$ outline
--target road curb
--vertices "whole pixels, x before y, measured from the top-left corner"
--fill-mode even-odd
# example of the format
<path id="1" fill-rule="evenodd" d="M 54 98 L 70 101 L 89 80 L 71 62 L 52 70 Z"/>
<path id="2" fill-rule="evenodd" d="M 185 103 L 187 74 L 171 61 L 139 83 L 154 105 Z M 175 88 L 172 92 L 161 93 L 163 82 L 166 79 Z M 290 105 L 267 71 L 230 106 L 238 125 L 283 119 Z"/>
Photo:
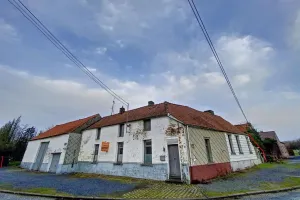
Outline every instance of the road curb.
<path id="1" fill-rule="evenodd" d="M 73 196 L 55 195 L 43 194 L 27 192 L 19 191 L 6 190 L 0 189 L 0 193 L 4 193 L 11 194 L 27 196 L 32 196 L 48 198 L 60 199 L 73 200 L 81 200 L 79 199 L 86 200 L 101 200 L 118 199 L 123 199 L 121 198 L 102 197 L 95 197 L 77 196 Z"/>
<path id="2" fill-rule="evenodd" d="M 41 197 L 58 199 L 75 200 L 80 200 L 78 199 L 85 200 L 99 200 L 120 199 L 124 199 L 126 198 L 121 198 L 101 197 L 96 197 L 76 196 L 72 196 L 54 195 L 42 194 L 26 192 L 6 190 L 0 189 L 0 193 L 4 193 L 11 194 L 29 196 L 34 196 Z M 290 191 L 300 189 L 300 186 L 295 186 L 297 187 L 292 187 L 274 190 L 265 190 L 257 191 L 242 193 L 238 193 L 230 195 L 202 198 L 184 198 L 182 199 L 186 199 L 197 200 L 195 199 L 204 200 L 216 200 L 230 198 L 234 198 L 247 196 L 264 194 L 273 193 L 277 193 Z"/>

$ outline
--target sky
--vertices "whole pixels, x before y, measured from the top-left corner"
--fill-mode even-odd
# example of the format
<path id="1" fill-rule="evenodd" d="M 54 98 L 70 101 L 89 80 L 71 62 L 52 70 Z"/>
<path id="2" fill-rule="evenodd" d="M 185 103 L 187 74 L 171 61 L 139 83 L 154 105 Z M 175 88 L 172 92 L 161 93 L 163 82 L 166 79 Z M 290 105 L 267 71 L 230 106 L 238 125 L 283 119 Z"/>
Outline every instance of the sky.
<path id="1" fill-rule="evenodd" d="M 69 49 L 75 55 L 98 77 L 114 91 L 129 103 L 131 109 L 146 105 L 149 100 L 159 103 L 166 101 L 189 106 L 202 111 L 209 109 L 234 124 L 244 123 L 245 120 L 234 99 L 186 0 L 63 0 L 21 0 Z M 300 0 L 258 0 L 248 1 L 230 0 L 226 1 L 212 0 L 195 0 L 196 5 L 223 65 L 248 119 L 260 131 L 275 130 L 282 141 L 295 139 L 300 137 L 298 125 L 300 117 L 300 53 Z M 25 18 L 7 1 L 0 1 L 0 125 L 22 115 L 22 123 L 34 126 L 41 130 L 54 125 L 81 118 L 97 113 L 103 116 L 110 115 L 114 98 L 90 79 L 54 46 Z M 116 100 L 113 113 L 117 113 L 122 104 Z"/>

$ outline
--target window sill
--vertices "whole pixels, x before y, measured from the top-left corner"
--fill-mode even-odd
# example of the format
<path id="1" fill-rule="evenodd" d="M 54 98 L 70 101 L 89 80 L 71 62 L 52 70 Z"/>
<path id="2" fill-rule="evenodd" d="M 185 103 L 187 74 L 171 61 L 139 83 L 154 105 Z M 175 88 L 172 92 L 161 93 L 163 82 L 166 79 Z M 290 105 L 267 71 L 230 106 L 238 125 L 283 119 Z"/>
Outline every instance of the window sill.
<path id="1" fill-rule="evenodd" d="M 97 164 L 97 161 L 94 161 L 90 164 Z"/>
<path id="2" fill-rule="evenodd" d="M 231 153 L 231 155 L 236 155 L 236 153 Z"/>
<path id="3" fill-rule="evenodd" d="M 116 165 L 123 165 L 123 163 L 119 162 L 117 162 L 112 164 Z"/>
<path id="4" fill-rule="evenodd" d="M 207 165 L 211 165 L 216 164 L 215 162 L 208 162 Z"/>
<path id="5" fill-rule="evenodd" d="M 144 166 L 153 167 L 153 164 L 151 163 L 141 163 L 141 166 Z"/>
<path id="6" fill-rule="evenodd" d="M 242 152 L 238 154 L 242 155 L 245 153 Z"/>

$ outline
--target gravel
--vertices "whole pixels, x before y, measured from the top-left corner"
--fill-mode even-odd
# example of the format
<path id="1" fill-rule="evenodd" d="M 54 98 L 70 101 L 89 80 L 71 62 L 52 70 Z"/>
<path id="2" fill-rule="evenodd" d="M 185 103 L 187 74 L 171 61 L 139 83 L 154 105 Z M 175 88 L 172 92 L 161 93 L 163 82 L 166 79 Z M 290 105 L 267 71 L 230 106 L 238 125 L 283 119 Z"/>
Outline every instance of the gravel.
<path id="1" fill-rule="evenodd" d="M 131 190 L 135 187 L 133 184 L 125 184 L 118 182 L 114 181 L 110 181 L 97 178 L 73 178 L 67 175 L 60 175 L 44 173 L 35 173 L 27 172 L 19 170 L 18 171 L 14 170 L 0 169 L 0 184 L 10 184 L 16 189 L 44 188 L 54 188 L 59 192 L 63 192 L 68 193 L 73 195 L 88 196 L 97 196 L 117 192 L 121 192 Z"/>
<path id="2" fill-rule="evenodd" d="M 246 175 L 239 176 L 237 177 L 229 178 L 225 180 L 218 180 L 214 181 L 210 184 L 205 184 L 207 185 L 202 184 L 198 185 L 205 191 L 208 190 L 218 192 L 238 191 L 247 190 L 258 190 L 261 183 L 267 182 L 272 183 L 278 183 L 283 181 L 286 177 L 291 176 L 300 176 L 300 170 L 298 169 L 293 169 L 282 166 L 278 166 L 274 168 L 264 169 L 262 169 L 254 172 L 250 172 Z"/>
<path id="3" fill-rule="evenodd" d="M 3 200 L 55 200 L 51 198 L 49 198 L 35 197 L 27 196 L 23 196 L 11 194 L 0 193 L 0 199 Z"/>

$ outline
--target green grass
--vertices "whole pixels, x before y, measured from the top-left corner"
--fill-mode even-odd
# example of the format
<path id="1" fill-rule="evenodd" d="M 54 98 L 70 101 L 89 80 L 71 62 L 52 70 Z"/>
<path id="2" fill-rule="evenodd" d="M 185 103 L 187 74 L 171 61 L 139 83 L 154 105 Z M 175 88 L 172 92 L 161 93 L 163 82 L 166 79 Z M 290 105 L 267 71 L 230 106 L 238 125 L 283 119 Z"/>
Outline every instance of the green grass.
<path id="1" fill-rule="evenodd" d="M 241 193 L 245 193 L 250 191 L 248 190 L 241 190 L 237 191 L 230 191 L 222 192 L 210 191 L 206 191 L 204 192 L 205 196 L 210 197 L 225 196 L 236 194 Z"/>
<path id="2" fill-rule="evenodd" d="M 13 161 L 8 163 L 10 164 L 7 166 L 10 166 L 19 167 L 21 163 L 21 161 Z"/>
<path id="3" fill-rule="evenodd" d="M 33 193 L 43 194 L 52 195 L 58 195 L 69 196 L 73 196 L 67 193 L 62 192 L 58 192 L 56 189 L 50 188 L 31 188 L 29 189 L 22 189 L 21 191 Z"/>

